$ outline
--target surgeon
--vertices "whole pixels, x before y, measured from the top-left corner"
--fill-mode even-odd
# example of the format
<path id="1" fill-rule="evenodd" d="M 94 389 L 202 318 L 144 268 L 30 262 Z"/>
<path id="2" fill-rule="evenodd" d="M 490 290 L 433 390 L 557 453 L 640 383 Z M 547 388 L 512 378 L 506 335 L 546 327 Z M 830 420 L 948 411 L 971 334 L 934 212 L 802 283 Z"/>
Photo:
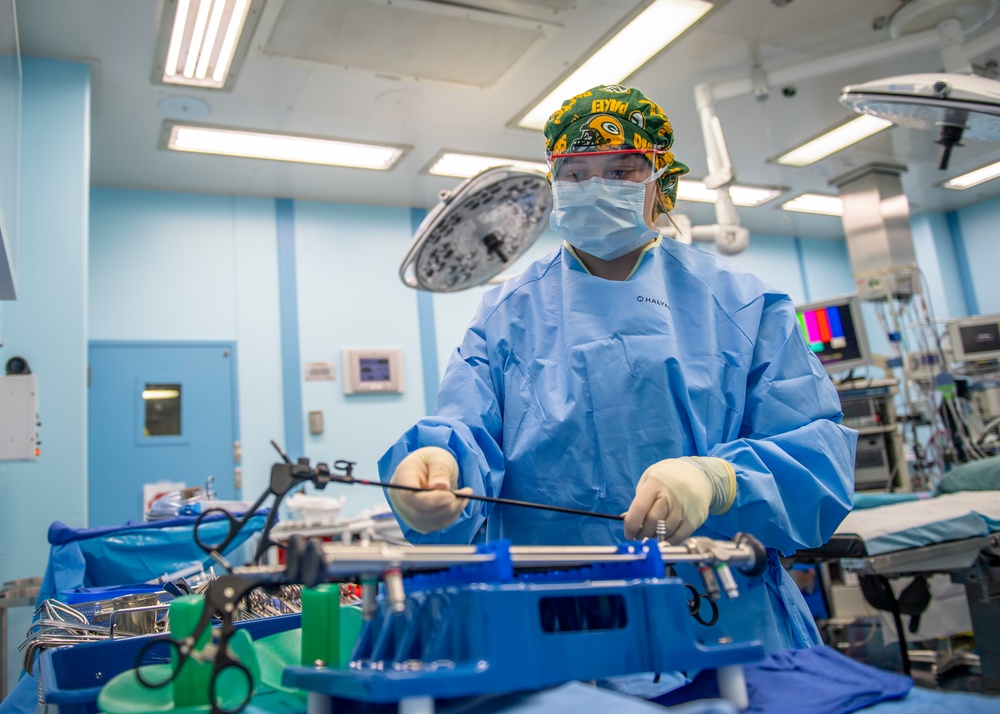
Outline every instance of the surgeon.
<path id="1" fill-rule="evenodd" d="M 790 298 L 729 263 L 690 245 L 662 238 L 658 229 L 674 206 L 678 178 L 689 170 L 672 155 L 673 131 L 663 110 L 635 88 L 601 85 L 568 99 L 544 127 L 553 198 L 551 228 L 565 241 L 559 250 L 531 264 L 523 273 L 486 293 L 442 380 L 434 414 L 418 421 L 378 462 L 383 482 L 442 490 L 438 493 L 389 492 L 391 504 L 407 538 L 413 543 L 471 543 L 484 524 L 487 540 L 506 538 L 514 544 L 589 545 L 652 537 L 661 519 L 673 544 L 694 534 L 727 539 L 742 531 L 758 537 L 768 549 L 768 567 L 761 577 L 738 576 L 740 598 L 720 601 L 719 636 L 761 639 L 769 651 L 810 646 L 821 641 L 803 600 L 777 556 L 824 543 L 851 508 L 856 432 L 841 426 L 838 396 L 820 364 L 804 343 Z M 493 504 L 455 497 L 447 489 L 624 516 L 622 521 Z"/>

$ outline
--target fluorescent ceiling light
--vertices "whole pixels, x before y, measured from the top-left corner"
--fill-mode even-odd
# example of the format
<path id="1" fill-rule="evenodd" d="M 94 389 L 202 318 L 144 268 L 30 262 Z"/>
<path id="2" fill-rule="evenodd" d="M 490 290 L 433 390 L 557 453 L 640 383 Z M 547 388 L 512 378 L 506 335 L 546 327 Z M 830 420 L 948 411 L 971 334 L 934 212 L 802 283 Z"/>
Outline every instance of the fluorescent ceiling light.
<path id="1" fill-rule="evenodd" d="M 193 125 L 166 123 L 165 147 L 171 150 L 326 165 L 383 170 L 389 169 L 404 152 L 404 147 L 355 143 L 322 138 Z"/>
<path id="2" fill-rule="evenodd" d="M 756 207 L 768 202 L 780 196 L 783 191 L 774 188 L 733 185 L 728 189 L 734 205 L 746 207 Z M 708 189 L 702 181 L 695 180 L 681 179 L 678 184 L 677 200 L 715 203 L 717 199 L 717 191 L 713 189 Z"/>
<path id="3" fill-rule="evenodd" d="M 789 211 L 835 216 L 843 216 L 843 201 L 836 196 L 807 193 L 799 196 L 783 204 L 782 209 Z"/>
<path id="4" fill-rule="evenodd" d="M 779 156 L 775 161 L 780 164 L 798 167 L 804 167 L 873 135 L 892 125 L 889 121 L 869 115 L 862 115 L 838 127 Z"/>
<path id="5" fill-rule="evenodd" d="M 546 162 L 535 162 L 497 157 L 447 152 L 441 154 L 427 170 L 429 174 L 461 178 L 467 178 L 477 174 L 486 169 L 497 166 L 510 165 L 517 169 L 537 170 L 547 174 L 548 168 Z"/>
<path id="6" fill-rule="evenodd" d="M 248 37 L 257 18 L 262 0 L 256 0 L 256 8 L 250 13 L 255 0 L 171 0 L 164 5 L 157 55 L 159 62 L 155 78 L 159 82 L 220 89 L 226 85 L 237 56 L 242 55 L 249 40 L 240 42 L 245 30 Z M 166 27 L 170 27 L 169 40 L 165 39 Z"/>
<path id="7" fill-rule="evenodd" d="M 180 397 L 180 391 L 173 389 L 147 389 L 142 391 L 141 395 L 143 400 L 156 400 L 175 399 Z"/>
<path id="8" fill-rule="evenodd" d="M 955 190 L 964 190 L 975 186 L 1000 176 L 1000 162 L 996 162 L 991 164 L 953 178 L 948 180 L 941 185 L 945 188 Z"/>
<path id="9" fill-rule="evenodd" d="M 523 117 L 518 122 L 518 127 L 541 130 L 550 115 L 561 106 L 561 102 L 589 88 L 602 84 L 613 84 L 621 82 L 679 36 L 713 7 L 711 3 L 701 0 L 656 0 L 587 59 Z"/>

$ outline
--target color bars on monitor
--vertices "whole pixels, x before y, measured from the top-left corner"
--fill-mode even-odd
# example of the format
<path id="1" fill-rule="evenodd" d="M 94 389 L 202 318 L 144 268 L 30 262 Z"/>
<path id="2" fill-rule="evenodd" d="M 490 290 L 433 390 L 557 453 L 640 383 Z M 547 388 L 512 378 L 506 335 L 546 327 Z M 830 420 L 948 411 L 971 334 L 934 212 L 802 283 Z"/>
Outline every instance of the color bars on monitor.
<path id="1" fill-rule="evenodd" d="M 847 344 L 838 306 L 832 306 L 812 310 L 799 314 L 799 321 L 810 348 L 815 352 L 821 352 L 828 348 L 833 349 L 843 349 Z"/>

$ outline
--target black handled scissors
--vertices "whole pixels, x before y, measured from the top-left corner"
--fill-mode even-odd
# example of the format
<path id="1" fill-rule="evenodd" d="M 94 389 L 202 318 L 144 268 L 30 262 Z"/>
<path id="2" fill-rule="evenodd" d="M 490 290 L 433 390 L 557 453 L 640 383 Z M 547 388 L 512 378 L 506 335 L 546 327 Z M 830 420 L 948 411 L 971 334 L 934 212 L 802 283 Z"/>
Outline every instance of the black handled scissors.
<path id="1" fill-rule="evenodd" d="M 273 495 L 275 499 L 266 518 L 263 530 L 253 558 L 254 564 L 259 564 L 265 552 L 272 546 L 284 549 L 285 545 L 271 540 L 270 534 L 278 516 L 278 507 L 290 490 L 309 481 L 322 491 L 330 481 L 342 481 L 349 478 L 353 462 L 337 461 L 334 467 L 346 469 L 348 475 L 342 476 L 328 471 L 315 471 L 311 468 L 307 459 L 302 459 L 297 463 L 292 463 L 284 453 L 279 450 L 285 462 L 273 464 L 268 488 L 247 511 L 243 516 L 238 519 L 226 510 L 218 508 L 210 508 L 200 514 L 194 524 L 194 540 L 198 546 L 221 562 L 221 555 L 232 543 L 268 497 Z M 208 518 L 220 513 L 228 522 L 228 530 L 226 536 L 219 542 L 206 542 L 202 529 Z"/>
<path id="2" fill-rule="evenodd" d="M 212 674 L 209 680 L 209 697 L 212 714 L 231 714 L 242 709 L 248 704 L 254 693 L 254 681 L 250 670 L 230 652 L 229 641 L 235 632 L 234 616 L 241 601 L 250 591 L 262 583 L 238 575 L 225 575 L 210 582 L 204 596 L 205 602 L 200 618 L 191 634 L 179 640 L 159 638 L 149 641 L 138 652 L 135 671 L 139 683 L 150 689 L 161 688 L 174 681 L 188 660 L 199 662 L 213 660 Z M 164 678 L 152 675 L 141 666 L 154 649 L 165 642 L 170 646 L 171 662 L 169 675 Z M 227 707 L 220 695 L 226 695 L 226 699 L 238 698 L 237 706 Z M 209 641 L 198 651 L 197 646 L 207 632 L 211 633 Z M 217 618 L 222 623 L 216 636 L 212 629 Z M 220 690 L 220 679 L 225 675 L 225 688 Z M 239 689 L 239 679 L 243 682 L 245 689 Z"/>

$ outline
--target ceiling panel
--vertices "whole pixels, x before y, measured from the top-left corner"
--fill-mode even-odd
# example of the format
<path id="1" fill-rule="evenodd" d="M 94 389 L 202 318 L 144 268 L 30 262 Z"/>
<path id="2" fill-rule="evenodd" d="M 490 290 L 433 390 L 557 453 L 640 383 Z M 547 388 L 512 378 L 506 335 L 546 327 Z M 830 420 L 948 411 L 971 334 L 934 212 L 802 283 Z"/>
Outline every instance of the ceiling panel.
<path id="1" fill-rule="evenodd" d="M 423 80 L 450 82 L 479 88 L 492 86 L 526 53 L 544 40 L 552 28 L 530 19 L 522 19 L 503 13 L 457 8 L 455 4 L 421 0 L 385 4 L 364 0 L 293 0 L 282 3 L 275 22 L 263 44 L 265 53 L 275 59 L 294 60 L 364 70 L 379 74 Z"/>

